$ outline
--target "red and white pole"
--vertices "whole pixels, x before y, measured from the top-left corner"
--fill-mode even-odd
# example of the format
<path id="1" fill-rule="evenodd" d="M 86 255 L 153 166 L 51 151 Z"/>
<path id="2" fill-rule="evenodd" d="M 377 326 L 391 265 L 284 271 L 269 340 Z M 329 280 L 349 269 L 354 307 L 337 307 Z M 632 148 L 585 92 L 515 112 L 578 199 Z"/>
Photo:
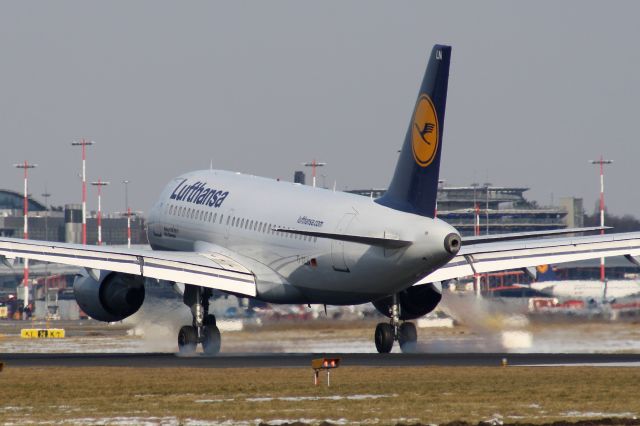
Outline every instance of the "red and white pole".
<path id="1" fill-rule="evenodd" d="M 97 214 L 98 236 L 98 240 L 97 244 L 102 245 L 101 219 L 102 218 L 101 209 L 101 191 L 102 187 L 107 185 L 110 183 L 108 182 L 104 182 L 100 179 L 96 182 L 92 182 L 92 185 L 97 186 L 98 190 L 98 210 Z"/>
<path id="2" fill-rule="evenodd" d="M 23 238 L 28 240 L 28 169 L 37 167 L 37 164 L 29 164 L 26 160 L 22 163 L 13 166 L 24 170 L 24 192 L 23 211 L 24 219 Z M 25 258 L 24 261 L 23 280 L 23 284 L 25 291 L 23 306 L 25 309 L 29 304 L 29 289 L 28 285 L 29 275 L 29 259 Z"/>
<path id="3" fill-rule="evenodd" d="M 86 180 L 86 146 L 92 145 L 95 143 L 92 141 L 88 141 L 82 138 L 80 142 L 72 142 L 73 146 L 82 146 L 82 244 L 86 246 Z"/>
<path id="4" fill-rule="evenodd" d="M 101 186 L 98 186 L 98 215 L 97 219 L 98 225 L 98 245 L 102 245 L 102 241 L 101 222 Z"/>
<path id="5" fill-rule="evenodd" d="M 304 166 L 308 167 L 312 167 L 312 186 L 316 188 L 316 171 L 317 167 L 321 167 L 326 165 L 326 163 L 318 162 L 315 159 L 311 162 L 303 163 Z"/>
<path id="6" fill-rule="evenodd" d="M 479 237 L 480 233 L 480 209 L 478 203 L 475 203 L 474 210 L 474 217 L 475 215 L 474 224 L 474 235 Z M 481 296 L 481 278 L 479 274 L 475 273 L 474 276 L 476 295 L 479 299 Z"/>
<path id="7" fill-rule="evenodd" d="M 604 164 L 611 164 L 614 162 L 611 160 L 604 160 L 602 154 L 599 160 L 592 160 L 590 164 L 599 164 L 600 168 L 600 199 L 599 203 L 600 211 L 600 226 L 604 227 L 604 212 L 605 208 L 604 195 Z M 603 256 L 600 260 L 600 279 L 603 283 L 605 280 L 605 259 Z M 604 233 L 604 228 L 599 232 L 603 235 Z"/>
<path id="8" fill-rule="evenodd" d="M 83 142 L 82 147 L 82 244 L 86 246 L 86 146 Z"/>

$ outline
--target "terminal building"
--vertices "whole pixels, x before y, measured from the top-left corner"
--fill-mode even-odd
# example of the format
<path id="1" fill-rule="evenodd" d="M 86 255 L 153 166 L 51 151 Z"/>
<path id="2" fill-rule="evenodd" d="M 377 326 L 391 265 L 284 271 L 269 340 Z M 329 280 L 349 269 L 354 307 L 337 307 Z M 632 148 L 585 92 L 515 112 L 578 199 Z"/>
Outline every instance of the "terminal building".
<path id="1" fill-rule="evenodd" d="M 560 199 L 559 206 L 552 206 L 540 207 L 534 202 L 527 200 L 523 194 L 530 188 L 520 187 L 492 186 L 441 186 L 438 191 L 437 200 L 437 216 L 458 229 L 462 236 L 474 235 L 477 220 L 479 224 L 480 235 L 536 231 L 583 226 L 583 214 L 582 199 L 570 197 Z M 346 192 L 377 198 L 381 197 L 386 191 L 381 189 L 367 189 L 365 190 L 351 190 Z"/>
<path id="2" fill-rule="evenodd" d="M 62 207 L 49 208 L 36 200 L 29 198 L 28 202 L 29 214 L 29 239 L 76 243 L 81 243 L 82 227 L 82 206 L 78 204 L 69 204 Z M 23 195 L 11 190 L 0 190 L 0 237 L 24 238 Z M 127 244 L 127 217 L 123 214 L 102 215 L 102 236 L 103 244 L 110 245 L 120 245 Z M 148 244 L 146 233 L 146 221 L 140 214 L 131 213 L 131 244 Z M 97 216 L 95 212 L 88 212 L 87 219 L 87 244 L 96 244 L 98 240 L 97 223 Z"/>

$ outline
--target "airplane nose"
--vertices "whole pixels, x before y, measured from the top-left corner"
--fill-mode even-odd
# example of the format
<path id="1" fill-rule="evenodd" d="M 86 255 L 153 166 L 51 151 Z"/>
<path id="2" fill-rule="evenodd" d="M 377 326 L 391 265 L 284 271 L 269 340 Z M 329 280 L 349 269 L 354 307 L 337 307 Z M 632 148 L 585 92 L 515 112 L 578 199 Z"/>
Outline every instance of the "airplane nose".
<path id="1" fill-rule="evenodd" d="M 456 255 L 460 249 L 461 245 L 461 236 L 456 233 L 449 233 L 444 240 L 444 247 L 447 252 L 453 255 Z"/>

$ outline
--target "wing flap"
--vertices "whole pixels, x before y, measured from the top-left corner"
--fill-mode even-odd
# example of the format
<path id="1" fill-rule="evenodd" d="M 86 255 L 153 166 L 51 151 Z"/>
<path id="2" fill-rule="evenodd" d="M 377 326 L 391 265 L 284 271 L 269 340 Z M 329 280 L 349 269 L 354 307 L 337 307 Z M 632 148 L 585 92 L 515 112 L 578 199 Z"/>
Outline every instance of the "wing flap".
<path id="1" fill-rule="evenodd" d="M 112 248 L 105 246 L 86 246 L 74 244 L 43 242 L 5 238 L 0 238 L 0 255 L 25 258 L 42 261 L 131 274 L 201 286 L 254 297 L 256 293 L 255 277 L 251 271 L 229 257 L 210 253 L 182 252 L 160 252 L 144 250 L 132 250 Z"/>

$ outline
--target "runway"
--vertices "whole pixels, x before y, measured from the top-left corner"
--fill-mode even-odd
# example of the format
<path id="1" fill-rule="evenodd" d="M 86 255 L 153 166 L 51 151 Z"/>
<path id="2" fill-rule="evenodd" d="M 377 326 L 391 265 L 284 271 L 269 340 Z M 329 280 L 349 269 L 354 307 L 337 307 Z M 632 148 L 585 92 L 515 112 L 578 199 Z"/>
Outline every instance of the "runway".
<path id="1" fill-rule="evenodd" d="M 323 357 L 339 357 L 343 367 L 394 367 L 437 366 L 500 366 L 505 358 L 509 366 L 550 366 L 573 365 L 614 366 L 640 367 L 640 354 L 549 354 L 478 353 L 463 354 L 459 353 L 417 354 L 378 354 L 346 353 L 324 354 L 315 353 L 301 354 L 226 354 L 210 357 L 200 355 L 190 356 L 162 353 L 118 353 L 100 354 L 96 353 L 76 354 L 65 353 L 55 354 L 18 354 L 1 353 L 0 360 L 7 368 L 20 367 L 114 367 L 159 368 L 179 367 L 196 368 L 272 368 L 309 367 L 312 359 Z"/>

